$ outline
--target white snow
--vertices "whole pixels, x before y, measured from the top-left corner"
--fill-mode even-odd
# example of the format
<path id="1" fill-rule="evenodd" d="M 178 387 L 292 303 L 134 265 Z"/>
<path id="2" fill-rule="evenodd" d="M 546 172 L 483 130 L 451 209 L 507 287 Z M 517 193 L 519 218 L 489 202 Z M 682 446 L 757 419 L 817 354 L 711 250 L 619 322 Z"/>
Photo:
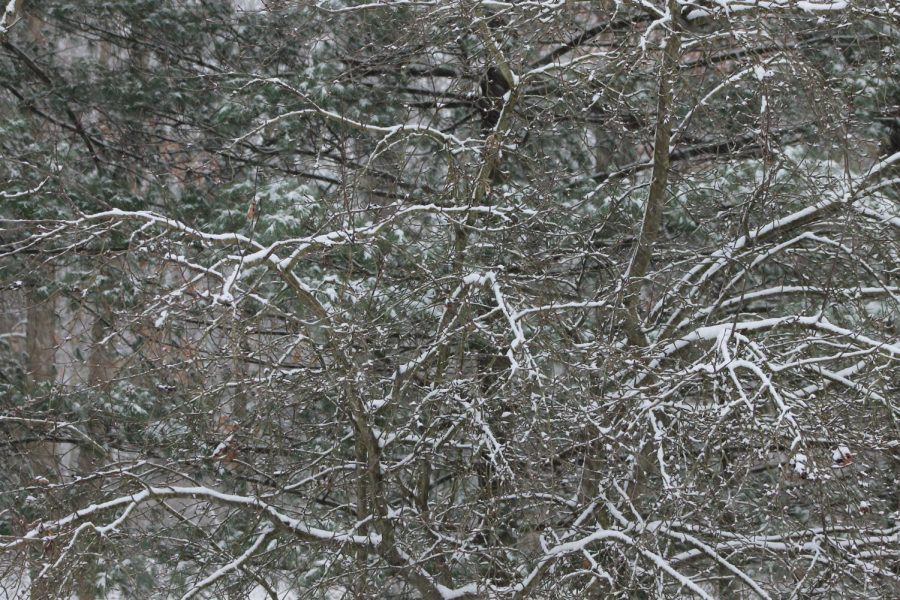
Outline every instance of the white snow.
<path id="1" fill-rule="evenodd" d="M 154 321 L 154 327 L 158 329 L 162 328 L 165 323 L 167 319 L 169 314 L 168 310 L 163 310 L 160 314 Z"/>
<path id="2" fill-rule="evenodd" d="M 842 445 L 833 450 L 832 454 L 832 458 L 835 463 L 839 463 L 848 460 L 852 455 L 850 449 L 846 445 Z"/>
<path id="3" fill-rule="evenodd" d="M 807 461 L 808 460 L 806 455 L 802 453 L 796 453 L 790 460 L 790 464 L 792 464 L 795 473 L 801 476 L 805 476 L 808 472 Z"/>

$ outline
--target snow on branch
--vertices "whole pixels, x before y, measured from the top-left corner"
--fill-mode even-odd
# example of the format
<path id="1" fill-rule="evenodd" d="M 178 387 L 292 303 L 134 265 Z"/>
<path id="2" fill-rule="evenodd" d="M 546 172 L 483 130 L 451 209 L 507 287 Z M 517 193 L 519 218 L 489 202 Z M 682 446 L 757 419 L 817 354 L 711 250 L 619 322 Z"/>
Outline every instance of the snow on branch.
<path id="1" fill-rule="evenodd" d="M 556 545 L 548 549 L 539 560 L 537 565 L 518 583 L 509 589 L 515 592 L 514 598 L 527 598 L 529 593 L 554 561 L 573 553 L 580 553 L 595 543 L 608 540 L 623 543 L 633 548 L 641 555 L 680 584 L 705 600 L 713 600 L 711 596 L 694 581 L 673 567 L 670 561 L 666 560 L 663 556 L 642 547 L 630 536 L 618 530 L 598 528 L 592 533 L 577 540 Z"/>
<path id="2" fill-rule="evenodd" d="M 764 11 L 794 10 L 806 13 L 818 13 L 843 11 L 849 7 L 850 3 L 846 0 L 713 0 L 715 7 L 709 8 L 687 0 L 679 0 L 679 4 L 693 8 L 686 15 L 687 20 L 695 20 L 712 16 L 746 13 L 757 10 Z"/>
<path id="3" fill-rule="evenodd" d="M 23 197 L 37 193 L 42 189 L 49 179 L 49 177 L 47 177 L 36 186 L 30 189 L 17 192 L 6 192 L 0 191 L 0 198 L 7 199 L 14 199 Z M 13 3 L 15 0 L 11 0 Z"/>
<path id="4" fill-rule="evenodd" d="M 869 184 L 883 171 L 900 160 L 900 152 L 896 152 L 872 165 L 865 174 L 857 178 L 856 184 L 846 193 L 840 197 L 825 198 L 807 207 L 771 221 L 735 239 L 727 245 L 715 251 L 687 271 L 675 285 L 673 292 L 677 294 L 685 288 L 689 288 L 687 295 L 690 299 L 717 273 L 728 265 L 741 250 L 802 225 L 813 221 L 825 214 L 847 204 L 856 204 L 852 202 L 868 193 Z M 652 308 L 651 315 L 659 315 L 666 306 L 666 297 L 659 300 Z M 670 325 L 676 322 L 681 313 L 681 309 L 676 309 L 666 322 Z"/>
<path id="5" fill-rule="evenodd" d="M 399 135 L 415 135 L 427 137 L 455 152 L 461 152 L 469 150 L 469 144 L 451 134 L 445 133 L 437 129 L 423 125 L 411 124 L 400 124 L 389 126 L 380 126 L 362 122 L 320 107 L 306 94 L 279 78 L 262 78 L 250 80 L 247 85 L 262 83 L 274 84 L 295 94 L 313 108 L 292 111 L 267 119 L 246 133 L 232 140 L 232 147 L 242 142 L 259 132 L 285 119 L 309 115 L 317 115 L 334 122 L 366 132 L 379 134 L 383 136 L 382 142 Z"/>
<path id="6" fill-rule="evenodd" d="M 821 315 L 808 316 L 793 315 L 746 321 L 739 321 L 710 326 L 700 327 L 676 340 L 662 344 L 658 350 L 661 355 L 666 357 L 698 341 L 713 340 L 718 338 L 724 333 L 735 331 L 743 332 L 765 330 L 786 326 L 806 327 L 831 332 L 846 337 L 892 356 L 900 355 L 900 344 L 877 340 L 870 337 L 835 325 L 831 323 Z M 659 358 L 653 364 L 659 365 Z"/>
<path id="7" fill-rule="evenodd" d="M 233 571 L 240 568 L 260 547 L 277 529 L 273 526 L 268 526 L 256 538 L 252 544 L 239 556 L 232 561 L 224 565 L 204 579 L 197 583 L 186 593 L 181 598 L 181 600 L 188 600 L 200 592 L 228 574 Z"/>
<path id="8" fill-rule="evenodd" d="M 22 0 L 8 0 L 0 18 L 0 40 L 5 40 L 5 37 L 18 20 L 16 12 L 17 12 L 17 6 Z"/>
<path id="9" fill-rule="evenodd" d="M 51 539 L 62 534 L 65 527 L 95 516 L 110 510 L 122 509 L 122 513 L 106 526 L 91 526 L 104 536 L 117 530 L 137 506 L 149 502 L 156 502 L 171 498 L 188 498 L 240 508 L 251 509 L 270 521 L 278 530 L 288 532 L 308 542 L 344 544 L 371 549 L 377 547 L 381 540 L 380 536 L 374 533 L 364 536 L 316 528 L 294 519 L 257 497 L 223 493 L 208 487 L 161 486 L 148 488 L 136 493 L 93 504 L 58 519 L 44 521 L 10 543 L 0 545 L 0 548 L 11 549 L 27 542 Z"/>

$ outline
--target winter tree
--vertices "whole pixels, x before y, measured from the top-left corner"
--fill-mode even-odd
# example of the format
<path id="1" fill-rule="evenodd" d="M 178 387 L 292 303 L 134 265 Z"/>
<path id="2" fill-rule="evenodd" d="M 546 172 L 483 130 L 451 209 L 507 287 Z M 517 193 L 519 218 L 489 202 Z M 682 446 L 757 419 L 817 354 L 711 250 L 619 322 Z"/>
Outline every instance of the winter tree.
<path id="1" fill-rule="evenodd" d="M 592 1 L 364 0 L 203 2 L 162 0 L 9 2 L 0 17 L 0 434 L 0 584 L 10 598 L 374 598 L 443 599 L 662 598 L 888 598 L 900 595 L 900 377 L 900 60 L 900 11 L 890 0 L 596 0 Z"/>

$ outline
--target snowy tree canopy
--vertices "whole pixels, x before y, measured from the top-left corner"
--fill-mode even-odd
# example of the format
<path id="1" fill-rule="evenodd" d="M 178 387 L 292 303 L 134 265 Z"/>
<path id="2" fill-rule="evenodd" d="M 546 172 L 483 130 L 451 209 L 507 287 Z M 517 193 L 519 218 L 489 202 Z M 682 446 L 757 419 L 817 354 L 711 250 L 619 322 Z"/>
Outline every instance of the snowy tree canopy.
<path id="1" fill-rule="evenodd" d="M 900 596 L 900 209 L 900 10 L 891 0 L 300 1 L 11 0 L 0 9 L 0 447 L 0 586 L 9 598 L 268 598 L 273 599 L 888 598 Z"/>

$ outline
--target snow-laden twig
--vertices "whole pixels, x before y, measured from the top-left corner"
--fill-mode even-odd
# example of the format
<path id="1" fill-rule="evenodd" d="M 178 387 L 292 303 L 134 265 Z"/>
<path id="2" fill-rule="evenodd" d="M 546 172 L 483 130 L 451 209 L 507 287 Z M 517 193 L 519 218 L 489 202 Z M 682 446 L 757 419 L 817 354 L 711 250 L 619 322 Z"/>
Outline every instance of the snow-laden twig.
<path id="1" fill-rule="evenodd" d="M 0 17 L 0 39 L 4 39 L 4 38 L 12 27 L 18 20 L 16 13 L 17 0 L 8 0 L 3 12 L 2 17 Z"/>
<path id="2" fill-rule="evenodd" d="M 687 13 L 686 18 L 690 20 L 696 20 L 723 14 L 728 15 L 744 13 L 755 11 L 778 11 L 793 10 L 806 13 L 819 13 L 843 11 L 849 7 L 850 3 L 846 0 L 714 0 L 715 6 L 701 5 L 690 2 L 679 1 L 683 4 L 689 4 L 696 8 Z"/>
<path id="3" fill-rule="evenodd" d="M 736 239 L 699 262 L 680 278 L 672 292 L 677 295 L 687 287 L 687 298 L 693 298 L 712 277 L 730 263 L 739 251 L 747 247 L 803 224 L 814 220 L 824 214 L 859 198 L 867 193 L 869 182 L 888 167 L 900 160 L 900 151 L 881 160 L 870 167 L 866 173 L 858 177 L 853 191 L 838 197 L 825 198 L 807 207 L 771 221 Z M 659 315 L 667 304 L 667 297 L 659 300 L 651 310 L 651 316 Z M 677 323 L 682 309 L 676 309 L 665 322 L 667 326 Z"/>
<path id="4" fill-rule="evenodd" d="M 634 548 L 638 553 L 683 586 L 705 600 L 713 600 L 710 595 L 694 581 L 674 568 L 670 562 L 661 555 L 641 547 L 632 537 L 620 531 L 599 528 L 592 533 L 577 540 L 562 543 L 552 547 L 539 559 L 538 563 L 521 582 L 516 584 L 511 588 L 517 593 L 513 598 L 518 598 L 520 593 L 532 589 L 535 582 L 543 573 L 550 563 L 564 556 L 574 553 L 580 553 L 589 546 L 600 541 L 614 541 L 622 543 Z"/>
<path id="5" fill-rule="evenodd" d="M 674 130 L 670 142 L 670 153 L 674 152 L 674 150 L 680 138 L 686 131 L 696 111 L 701 108 L 706 106 L 713 97 L 724 90 L 760 68 L 760 65 L 754 65 L 735 72 L 716 86 L 694 105 L 681 120 L 677 127 Z M 763 61 L 764 68 L 785 63 L 784 59 L 779 56 Z"/>
<path id="6" fill-rule="evenodd" d="M 668 526 L 703 533 L 720 541 L 708 545 L 720 555 L 726 555 L 753 550 L 799 554 L 815 553 L 819 546 L 817 538 L 827 531 L 820 528 L 811 528 L 807 530 L 771 535 L 744 535 L 721 531 L 713 531 L 683 523 L 672 524 Z M 900 543 L 900 526 L 878 530 L 859 530 L 853 527 L 849 531 L 829 528 L 827 533 L 831 539 L 830 543 L 837 548 L 857 552 L 868 546 L 887 547 Z M 694 560 L 700 555 L 707 554 L 704 550 L 696 548 L 682 551 L 670 557 L 669 561 L 674 564 L 679 564 Z M 659 527 L 661 522 L 648 523 L 648 528 Z"/>
<path id="7" fill-rule="evenodd" d="M 684 348 L 698 341 L 713 340 L 717 338 L 723 330 L 743 331 L 755 331 L 766 330 L 786 326 L 803 327 L 831 332 L 848 338 L 892 356 L 900 355 L 900 343 L 881 341 L 830 323 L 821 315 L 808 316 L 791 315 L 781 317 L 726 323 L 698 328 L 674 341 L 664 343 L 659 346 L 658 351 L 662 357 L 667 357 Z M 650 370 L 658 366 L 661 359 L 657 358 L 650 365 Z"/>
<path id="8" fill-rule="evenodd" d="M 7 199 L 14 199 L 34 194 L 42 189 L 49 179 L 49 176 L 39 183 L 36 187 L 26 190 L 18 192 L 6 192 L 0 191 L 0 198 Z M 12 4 L 15 0 L 11 0 Z M 0 35 L 2 35 L 2 31 L 0 31 Z"/>
<path id="9" fill-rule="evenodd" d="M 419 135 L 430 138 L 442 145 L 458 152 L 469 150 L 469 145 L 455 136 L 427 126 L 412 124 L 400 124 L 389 126 L 380 126 L 358 121 L 320 107 L 306 94 L 279 78 L 259 78 L 249 81 L 246 86 L 262 83 L 275 85 L 292 92 L 313 108 L 302 109 L 281 114 L 271 118 L 267 119 L 246 133 L 232 140 L 232 147 L 261 131 L 283 120 L 291 118 L 312 115 L 320 116 L 334 122 L 363 131 L 379 134 L 387 138 L 402 134 L 407 135 Z"/>
<path id="10" fill-rule="evenodd" d="M 27 542 L 44 539 L 51 532 L 57 532 L 54 537 L 63 531 L 66 526 L 110 510 L 122 508 L 129 514 L 137 505 L 172 498 L 191 498 L 238 508 L 251 509 L 265 517 L 278 529 L 291 533 L 308 542 L 344 544 L 373 549 L 381 542 L 380 535 L 374 533 L 364 536 L 312 527 L 287 515 L 258 497 L 223 493 L 211 488 L 202 486 L 152 486 L 133 494 L 118 497 L 104 502 L 93 504 L 57 519 L 42 522 L 10 543 L 0 544 L 0 548 L 11 549 Z M 117 525 L 121 522 L 118 518 L 111 523 Z M 100 526 L 99 530 L 109 530 Z"/>
<path id="11" fill-rule="evenodd" d="M 679 541 L 683 543 L 693 545 L 704 553 L 717 563 L 732 573 L 748 586 L 757 596 L 766 600 L 770 600 L 771 596 L 764 590 L 760 586 L 755 580 L 742 570 L 737 567 L 714 549 L 713 547 L 694 536 L 687 533 L 676 531 L 666 527 L 660 527 L 659 530 L 666 536 Z"/>
<path id="12" fill-rule="evenodd" d="M 52 429 L 65 429 L 73 432 L 78 437 L 82 439 L 102 456 L 107 454 L 107 450 L 95 440 L 72 423 L 61 421 L 55 421 L 44 419 L 29 418 L 6 415 L 0 415 L 0 422 L 18 423 L 23 425 L 49 427 Z"/>
<path id="13" fill-rule="evenodd" d="M 186 593 L 181 598 L 181 600 L 187 600 L 193 597 L 200 592 L 231 572 L 240 568 L 277 529 L 273 526 L 268 526 L 259 534 L 251 545 L 239 556 L 232 561 L 224 565 L 208 576 L 196 584 Z"/>

